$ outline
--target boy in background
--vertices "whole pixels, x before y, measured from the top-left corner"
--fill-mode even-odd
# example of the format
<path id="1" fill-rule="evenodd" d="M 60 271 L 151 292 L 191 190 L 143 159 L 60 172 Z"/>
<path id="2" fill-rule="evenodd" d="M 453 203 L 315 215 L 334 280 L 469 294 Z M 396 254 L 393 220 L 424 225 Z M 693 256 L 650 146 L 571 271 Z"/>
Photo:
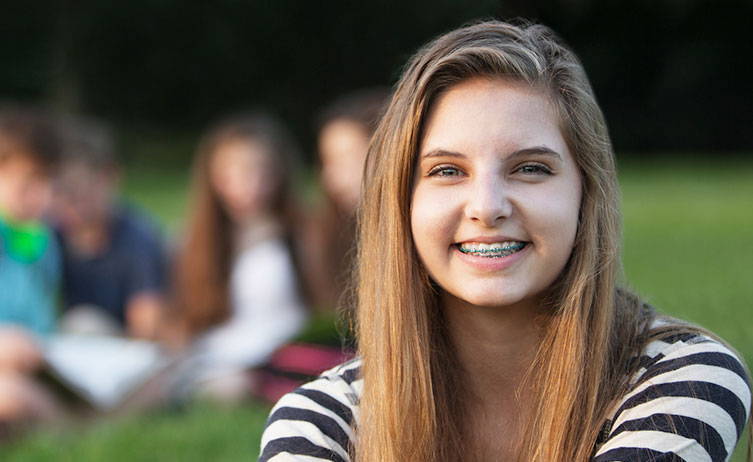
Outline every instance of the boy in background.
<path id="1" fill-rule="evenodd" d="M 61 245 L 63 264 L 63 316 L 60 327 L 66 331 L 113 334 L 125 334 L 134 338 L 153 339 L 163 309 L 166 280 L 166 267 L 165 254 L 160 238 L 149 220 L 118 200 L 117 190 L 121 176 L 110 135 L 106 129 L 93 121 L 80 118 L 67 118 L 62 123 L 63 153 L 54 204 L 54 217 Z"/>
<path id="2" fill-rule="evenodd" d="M 50 202 L 52 193 L 52 175 L 60 154 L 57 132 L 50 116 L 36 109 L 16 107 L 2 107 L 0 111 L 0 423 L 31 419 L 52 419 L 57 413 L 54 403 L 31 376 L 41 365 L 41 354 L 38 342 L 55 328 L 60 275 L 59 253 L 55 238 L 42 220 Z"/>

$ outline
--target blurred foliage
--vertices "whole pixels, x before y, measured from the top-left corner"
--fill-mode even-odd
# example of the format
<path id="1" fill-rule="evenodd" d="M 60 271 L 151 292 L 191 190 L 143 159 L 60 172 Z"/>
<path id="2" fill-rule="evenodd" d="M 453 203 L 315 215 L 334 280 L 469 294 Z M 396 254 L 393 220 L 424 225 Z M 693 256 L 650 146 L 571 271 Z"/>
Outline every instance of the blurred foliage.
<path id="1" fill-rule="evenodd" d="M 406 59 L 422 44 L 438 34 L 477 18 L 530 18 L 555 28 L 582 58 L 608 119 L 617 148 L 634 151 L 699 149 L 744 150 L 753 148 L 753 65 L 753 43 L 747 35 L 753 26 L 753 2 L 746 0 L 546 0 L 425 0 L 376 2 L 279 0 L 219 0 L 212 2 L 165 0 L 6 0 L 0 15 L 0 99 L 44 99 L 64 108 L 99 115 L 129 133 L 159 130 L 168 133 L 194 133 L 225 112 L 256 106 L 268 107 L 288 121 L 310 152 L 313 145 L 313 116 L 321 106 L 343 92 L 364 86 L 394 84 Z"/>

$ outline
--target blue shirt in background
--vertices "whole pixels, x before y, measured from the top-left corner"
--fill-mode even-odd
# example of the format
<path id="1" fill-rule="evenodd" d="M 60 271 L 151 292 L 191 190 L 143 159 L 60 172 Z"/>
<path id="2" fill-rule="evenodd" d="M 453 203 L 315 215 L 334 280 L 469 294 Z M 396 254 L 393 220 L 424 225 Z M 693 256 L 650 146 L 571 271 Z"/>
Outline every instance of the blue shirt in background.
<path id="1" fill-rule="evenodd" d="M 166 286 L 166 261 L 165 252 L 159 235 L 151 221 L 141 214 L 126 206 L 118 206 L 113 214 L 109 246 L 105 251 L 93 256 L 80 255 L 66 243 L 64 234 L 58 230 L 58 237 L 61 242 L 63 265 L 63 292 L 64 310 L 81 305 L 93 305 L 105 311 L 125 328 L 125 310 L 129 299 L 134 295 L 142 293 L 164 293 Z"/>

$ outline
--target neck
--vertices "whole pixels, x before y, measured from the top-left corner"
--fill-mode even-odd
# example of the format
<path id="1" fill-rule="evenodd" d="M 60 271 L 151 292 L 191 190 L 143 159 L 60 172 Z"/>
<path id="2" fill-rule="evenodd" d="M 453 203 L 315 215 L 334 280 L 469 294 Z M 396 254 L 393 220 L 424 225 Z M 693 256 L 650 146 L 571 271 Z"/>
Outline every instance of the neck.
<path id="1" fill-rule="evenodd" d="M 496 404 L 503 405 L 508 401 L 519 402 L 520 385 L 536 352 L 540 338 L 540 332 L 536 324 L 537 308 L 529 304 L 509 307 L 481 307 L 472 305 L 446 294 L 443 298 L 443 305 L 449 333 L 459 363 L 463 369 L 471 396 L 485 406 Z"/>
<path id="2" fill-rule="evenodd" d="M 256 244 L 274 237 L 282 235 L 282 229 L 281 225 L 277 219 L 271 215 L 264 215 L 257 215 L 235 224 L 235 251 L 239 252 Z"/>
<path id="3" fill-rule="evenodd" d="M 541 333 L 536 322 L 538 307 L 535 303 L 504 307 L 478 307 L 446 294 L 441 299 L 448 332 L 463 375 L 465 415 L 462 431 L 467 439 L 469 451 L 468 460 L 516 460 L 517 449 L 514 443 L 522 437 L 523 427 L 529 416 L 530 390 L 523 382 L 539 345 Z M 508 435 L 504 439 L 499 435 Z"/>

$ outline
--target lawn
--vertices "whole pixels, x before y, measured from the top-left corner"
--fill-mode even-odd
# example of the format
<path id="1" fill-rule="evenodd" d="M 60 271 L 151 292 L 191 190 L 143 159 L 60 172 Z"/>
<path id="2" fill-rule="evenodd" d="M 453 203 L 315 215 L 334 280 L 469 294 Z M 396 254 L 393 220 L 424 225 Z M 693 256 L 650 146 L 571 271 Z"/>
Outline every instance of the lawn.
<path id="1" fill-rule="evenodd" d="M 753 160 L 733 157 L 697 156 L 649 157 L 620 163 L 620 179 L 623 192 L 625 273 L 629 285 L 642 294 L 661 311 L 703 325 L 729 341 L 749 362 L 753 356 L 753 317 L 748 313 L 753 307 Z M 163 412 L 106 423 L 94 427 L 70 429 L 36 435 L 0 450 L 0 459 L 8 461 L 122 461 L 141 460 L 172 461 L 213 460 L 217 461 L 254 460 L 257 454 L 259 437 L 268 409 L 255 404 L 229 409 L 200 405 L 186 410 Z M 153 212 L 164 225 L 168 236 L 179 236 L 180 222 L 185 210 L 186 174 L 182 171 L 153 172 L 132 168 L 125 184 L 126 196 Z M 738 450 L 733 460 L 742 462 L 742 451 Z"/>

